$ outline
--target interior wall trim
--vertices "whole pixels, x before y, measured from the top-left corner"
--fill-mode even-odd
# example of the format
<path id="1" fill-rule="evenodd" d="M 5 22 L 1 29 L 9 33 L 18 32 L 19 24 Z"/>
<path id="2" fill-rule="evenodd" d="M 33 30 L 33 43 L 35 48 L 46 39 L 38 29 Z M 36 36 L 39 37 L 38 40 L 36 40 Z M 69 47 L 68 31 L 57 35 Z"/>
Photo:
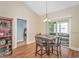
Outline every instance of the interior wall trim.
<path id="1" fill-rule="evenodd" d="M 79 48 L 71 47 L 69 48 L 76 51 L 79 51 Z"/>

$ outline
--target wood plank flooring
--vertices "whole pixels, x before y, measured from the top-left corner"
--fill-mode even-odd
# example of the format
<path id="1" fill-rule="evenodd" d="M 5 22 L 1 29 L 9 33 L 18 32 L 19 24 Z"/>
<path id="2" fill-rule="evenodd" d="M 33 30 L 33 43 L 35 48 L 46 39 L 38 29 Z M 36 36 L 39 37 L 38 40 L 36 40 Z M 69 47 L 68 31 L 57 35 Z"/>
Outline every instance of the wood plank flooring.
<path id="1" fill-rule="evenodd" d="M 9 58 L 41 58 L 39 55 L 35 56 L 35 43 L 31 43 L 33 44 L 25 45 L 21 46 L 15 49 L 12 55 L 6 56 Z M 67 48 L 62 48 L 62 57 L 60 58 L 78 58 L 79 56 L 79 51 L 75 51 Z M 56 58 L 58 57 L 54 54 L 49 55 L 51 56 L 45 55 L 44 54 L 43 58 Z"/>

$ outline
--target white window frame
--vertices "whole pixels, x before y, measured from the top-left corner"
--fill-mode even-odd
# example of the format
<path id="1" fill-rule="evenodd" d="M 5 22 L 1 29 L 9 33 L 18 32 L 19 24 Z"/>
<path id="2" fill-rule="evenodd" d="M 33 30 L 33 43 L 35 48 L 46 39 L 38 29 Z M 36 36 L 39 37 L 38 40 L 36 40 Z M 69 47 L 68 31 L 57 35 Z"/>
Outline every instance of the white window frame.
<path id="1" fill-rule="evenodd" d="M 72 16 L 66 16 L 64 17 L 60 17 L 52 18 L 51 21 L 56 22 L 63 21 L 59 19 L 61 19 L 65 18 L 63 19 L 68 18 L 68 24 L 69 22 L 68 27 L 69 31 L 68 29 L 69 35 L 69 47 L 71 47 L 71 35 L 72 37 L 71 32 L 71 22 Z M 46 24 L 47 27 L 45 27 L 46 30 L 47 28 L 46 33 L 48 33 L 48 27 Z M 48 24 L 48 23 L 47 22 L 47 24 Z"/>

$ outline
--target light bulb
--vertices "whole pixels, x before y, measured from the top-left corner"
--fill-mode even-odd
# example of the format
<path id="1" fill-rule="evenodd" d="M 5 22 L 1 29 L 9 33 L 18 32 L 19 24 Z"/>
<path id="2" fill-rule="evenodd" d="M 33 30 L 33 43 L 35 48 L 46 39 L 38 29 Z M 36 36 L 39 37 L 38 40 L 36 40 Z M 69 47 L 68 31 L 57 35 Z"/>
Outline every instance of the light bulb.
<path id="1" fill-rule="evenodd" d="M 47 22 L 48 19 L 47 18 L 43 20 L 45 21 L 42 22 Z"/>
<path id="2" fill-rule="evenodd" d="M 44 22 L 48 22 L 46 21 L 50 22 L 52 22 L 50 21 L 52 20 L 47 18 L 42 21 Z"/>
<path id="3" fill-rule="evenodd" d="M 51 19 L 48 19 L 48 22 L 51 22 Z"/>

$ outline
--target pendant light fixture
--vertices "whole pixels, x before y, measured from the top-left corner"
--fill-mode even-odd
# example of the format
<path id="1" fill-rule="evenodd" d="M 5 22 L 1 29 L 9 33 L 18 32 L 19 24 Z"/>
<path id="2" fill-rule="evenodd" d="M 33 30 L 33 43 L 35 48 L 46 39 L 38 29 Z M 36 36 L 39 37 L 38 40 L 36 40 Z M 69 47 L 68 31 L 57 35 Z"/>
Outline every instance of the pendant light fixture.
<path id="1" fill-rule="evenodd" d="M 51 20 L 49 18 L 48 20 L 47 8 L 47 0 L 46 1 L 46 16 L 44 20 L 42 21 L 46 22 Z"/>

